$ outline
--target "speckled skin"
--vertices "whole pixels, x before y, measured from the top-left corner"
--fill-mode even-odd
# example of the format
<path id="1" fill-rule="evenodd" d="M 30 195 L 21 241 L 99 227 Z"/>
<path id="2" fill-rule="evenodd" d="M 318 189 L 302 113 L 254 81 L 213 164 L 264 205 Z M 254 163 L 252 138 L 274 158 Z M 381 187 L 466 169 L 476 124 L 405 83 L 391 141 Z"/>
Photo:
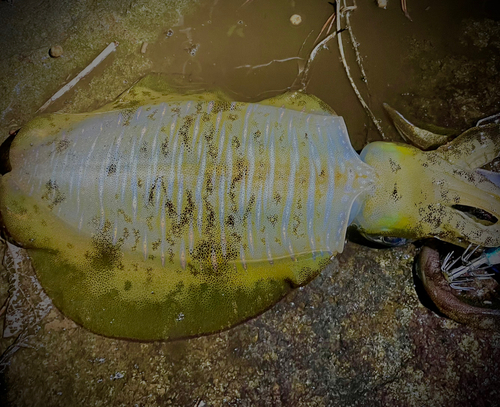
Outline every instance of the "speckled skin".
<path id="1" fill-rule="evenodd" d="M 472 176 L 441 153 L 424 153 L 408 146 L 389 143 L 372 143 L 363 153 L 364 164 L 350 146 L 343 120 L 313 96 L 292 93 L 256 104 L 234 103 L 222 94 L 177 95 L 158 79 L 146 78 L 114 104 L 85 115 L 49 115 L 34 120 L 18 135 L 11 148 L 12 171 L 0 179 L 0 211 L 10 238 L 27 248 L 43 286 L 61 310 L 81 325 L 104 335 L 147 340 L 176 338 L 214 332 L 261 313 L 293 288 L 314 279 L 335 254 L 342 251 L 346 226 L 353 220 L 364 232 L 416 238 L 436 235 L 451 242 L 462 239 L 499 246 L 498 226 L 476 224 L 453 212 L 440 223 L 431 215 L 442 216 L 441 205 L 469 202 L 443 195 L 451 181 L 458 179 L 458 190 L 478 188 L 472 202 L 498 216 L 498 189 L 481 174 Z M 399 190 L 394 189 L 425 169 L 430 176 Z M 410 191 L 434 191 L 426 196 L 405 193 Z M 493 194 L 493 199 L 481 198 L 482 194 Z"/>
<path id="2" fill-rule="evenodd" d="M 500 245 L 500 225 L 498 221 L 491 223 L 482 221 L 470 216 L 462 210 L 463 206 L 482 209 L 500 220 L 500 197 L 499 188 L 492 180 L 498 183 L 493 176 L 475 170 L 494 159 L 500 152 L 500 126 L 495 124 L 472 128 L 460 135 L 452 142 L 432 151 L 425 152 L 409 145 L 378 142 L 367 145 L 361 153 L 362 160 L 374 168 L 378 181 L 374 187 L 373 193 L 368 196 L 360 213 L 354 222 L 368 234 L 417 238 L 431 236 L 458 245 L 467 245 L 468 242 L 487 247 L 496 247 Z M 419 135 L 415 133 L 407 137 L 413 139 Z"/>

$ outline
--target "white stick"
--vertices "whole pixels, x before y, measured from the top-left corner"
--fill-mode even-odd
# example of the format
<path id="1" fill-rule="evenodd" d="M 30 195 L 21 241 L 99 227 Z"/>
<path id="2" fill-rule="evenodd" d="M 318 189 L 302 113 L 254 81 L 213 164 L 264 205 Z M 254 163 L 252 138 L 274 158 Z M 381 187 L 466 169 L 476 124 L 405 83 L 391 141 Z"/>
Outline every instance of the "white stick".
<path id="1" fill-rule="evenodd" d="M 267 63 L 258 65 L 243 65 L 235 67 L 234 69 L 248 68 L 249 69 L 256 69 L 264 67 L 269 66 L 274 63 L 280 63 L 289 61 L 294 60 L 303 60 L 303 58 L 299 57 L 288 57 L 290 58 L 280 59 L 274 59 Z"/>
<path id="2" fill-rule="evenodd" d="M 337 18 L 337 24 L 338 44 L 342 62 L 347 76 L 350 83 L 358 99 L 377 129 L 383 140 L 387 139 L 386 138 L 379 121 L 375 116 L 364 100 L 351 75 L 349 67 L 345 58 L 344 50 L 341 35 L 341 25 L 340 27 L 341 18 Z M 356 7 L 344 7 L 344 1 L 337 1 L 339 17 L 344 13 L 348 13 Z M 350 29 L 349 25 L 346 29 Z"/>
<path id="3" fill-rule="evenodd" d="M 117 49 L 118 42 L 111 42 L 91 63 L 74 78 L 51 97 L 43 106 L 38 109 L 36 113 L 42 112 L 53 102 L 59 98 L 73 87 L 84 77 L 89 73 L 107 57 L 111 53 Z"/>
<path id="4" fill-rule="evenodd" d="M 295 80 L 292 86 L 293 88 L 299 79 L 302 86 L 300 90 L 305 91 L 309 81 L 309 72 L 311 65 L 320 49 L 326 48 L 326 44 L 332 39 L 336 36 L 337 32 L 333 32 L 325 38 L 319 43 L 314 47 L 310 54 L 307 62 L 304 69 L 299 74 Z"/>
<path id="5" fill-rule="evenodd" d="M 350 24 L 350 13 L 346 13 L 345 18 L 346 16 L 346 25 L 347 25 L 351 41 L 355 51 L 357 64 L 361 72 L 363 78 L 363 82 L 365 83 L 368 90 L 369 95 L 370 93 L 368 86 L 368 82 L 366 73 L 362 64 L 362 59 L 359 50 L 359 44 L 356 39 L 353 31 Z"/>

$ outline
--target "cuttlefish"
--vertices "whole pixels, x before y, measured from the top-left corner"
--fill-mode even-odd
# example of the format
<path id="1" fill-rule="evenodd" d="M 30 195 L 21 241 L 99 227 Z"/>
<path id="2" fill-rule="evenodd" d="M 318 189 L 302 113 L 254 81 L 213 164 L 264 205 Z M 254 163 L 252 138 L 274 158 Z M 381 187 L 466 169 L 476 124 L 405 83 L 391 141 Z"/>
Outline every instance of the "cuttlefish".
<path id="1" fill-rule="evenodd" d="M 295 91 L 256 103 L 237 102 L 220 92 L 177 94 L 159 77 L 150 76 L 139 82 L 116 101 L 94 112 L 82 114 L 49 114 L 32 119 L 13 139 L 0 183 L 0 210 L 4 237 L 28 250 L 40 281 L 55 305 L 68 317 L 98 334 L 143 340 L 168 339 L 200 335 L 227 328 L 265 311 L 292 289 L 310 282 L 344 247 L 347 226 L 354 225 L 365 235 L 398 237 L 410 239 L 433 237 L 459 245 L 472 243 L 486 247 L 500 247 L 500 190 L 497 176 L 477 169 L 497 157 L 500 150 L 500 125 L 494 124 L 473 128 L 435 150 L 425 151 L 407 144 L 386 142 L 369 143 L 358 156 L 350 143 L 344 119 L 316 97 Z M 394 111 L 390 111 L 400 129 L 418 145 L 437 137 L 414 128 Z M 492 222 L 470 214 L 469 207 L 491 214 Z"/>

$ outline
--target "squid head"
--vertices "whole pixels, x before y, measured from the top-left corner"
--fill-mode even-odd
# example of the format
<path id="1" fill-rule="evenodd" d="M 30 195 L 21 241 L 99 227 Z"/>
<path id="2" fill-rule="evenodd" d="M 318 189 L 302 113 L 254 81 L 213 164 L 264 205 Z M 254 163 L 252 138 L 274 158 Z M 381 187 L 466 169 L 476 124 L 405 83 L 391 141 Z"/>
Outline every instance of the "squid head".
<path id="1" fill-rule="evenodd" d="M 500 124 L 494 124 L 471 128 L 450 142 L 432 151 L 423 151 L 407 144 L 377 142 L 367 145 L 361 153 L 362 160 L 375 169 L 377 181 L 360 205 L 360 210 L 354 221 L 363 233 L 370 235 L 395 236 L 416 239 L 424 237 L 435 237 L 451 243 L 463 246 L 471 243 L 487 247 L 500 247 L 500 175 L 480 168 L 497 157 L 500 151 Z M 435 134 L 412 125 L 397 112 L 386 104 L 386 108 L 403 137 L 422 147 L 427 147 L 446 141 L 447 137 Z"/>

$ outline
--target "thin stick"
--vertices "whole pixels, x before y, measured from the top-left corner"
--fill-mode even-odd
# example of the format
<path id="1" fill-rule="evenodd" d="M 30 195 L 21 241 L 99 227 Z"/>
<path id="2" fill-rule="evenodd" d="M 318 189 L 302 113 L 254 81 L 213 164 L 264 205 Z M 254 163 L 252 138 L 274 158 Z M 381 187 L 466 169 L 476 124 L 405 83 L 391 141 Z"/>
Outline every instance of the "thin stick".
<path id="1" fill-rule="evenodd" d="M 300 59 L 297 64 L 298 70 L 297 76 L 294 81 L 292 85 L 292 87 L 294 86 L 297 81 L 297 78 L 300 77 L 306 65 L 307 61 L 303 62 L 304 60 L 304 58 Z M 307 41 L 310 36 L 314 31 L 315 30 L 311 30 L 307 36 L 304 40 L 298 52 L 298 55 L 300 55 Z"/>
<path id="2" fill-rule="evenodd" d="M 313 44 L 316 44 L 319 39 L 323 33 L 323 32 L 328 25 L 328 31 L 327 29 L 326 35 L 328 35 L 333 23 L 335 19 L 336 14 L 334 11 L 326 21 L 323 26 L 320 32 L 316 38 Z"/>
<path id="3" fill-rule="evenodd" d="M 413 21 L 408 11 L 407 6 L 406 0 L 401 0 L 401 6 L 402 10 L 407 18 L 411 21 Z"/>
<path id="4" fill-rule="evenodd" d="M 347 76 L 350 83 L 358 99 L 377 129 L 383 140 L 387 139 L 386 138 L 379 121 L 374 115 L 369 107 L 364 100 L 351 75 L 349 67 L 346 60 L 342 40 L 341 33 L 340 18 L 338 18 L 337 22 L 338 44 L 342 62 Z M 344 13 L 349 13 L 355 7 L 344 7 L 344 0 L 338 0 L 340 16 Z M 349 27 L 346 29 L 350 29 Z"/>
<path id="5" fill-rule="evenodd" d="M 326 34 L 327 36 L 330 33 L 336 18 L 336 12 L 333 13 L 335 14 L 332 14 L 333 17 L 331 21 L 327 31 Z"/>
<path id="6" fill-rule="evenodd" d="M 323 39 L 320 43 L 315 46 L 309 55 L 308 59 L 303 67 L 299 67 L 299 71 L 297 76 L 293 83 L 291 88 L 294 88 L 296 84 L 299 79 L 302 86 L 300 90 L 305 92 L 308 82 L 308 73 L 311 65 L 317 53 L 320 49 L 322 47 L 326 48 L 326 43 L 335 37 L 336 33 L 333 33 L 329 36 L 331 30 L 336 18 L 336 10 L 329 16 L 329 17 L 324 24 L 315 40 L 314 39 L 313 45 L 315 45 L 323 33 L 326 27 L 328 26 L 326 33 L 327 37 Z M 299 55 L 308 38 L 313 31 L 312 30 L 304 41 L 299 51 Z"/>
<path id="7" fill-rule="evenodd" d="M 366 85 L 368 92 L 370 96 L 370 92 L 368 86 L 367 76 L 363 66 L 361 56 L 359 50 L 359 44 L 356 39 L 350 24 L 350 13 L 346 13 L 346 23 L 350 36 L 351 42 L 354 48 L 356 56 L 356 61 L 360 70 L 362 75 L 363 81 Z"/>
<path id="8" fill-rule="evenodd" d="M 53 102 L 59 98 L 63 95 L 73 87 L 84 77 L 89 73 L 107 57 L 111 53 L 117 49 L 118 42 L 111 42 L 93 61 L 72 80 L 64 86 L 49 99 L 43 106 L 38 109 L 36 113 L 42 112 Z"/>
<path id="9" fill-rule="evenodd" d="M 305 91 L 308 83 L 308 73 L 311 65 L 317 54 L 319 50 L 326 46 L 326 43 L 333 39 L 337 35 L 336 31 L 331 34 L 323 39 L 320 43 L 317 44 L 311 52 L 308 60 L 303 71 L 299 76 L 301 76 L 301 81 L 302 86 L 301 90 Z M 299 78 L 297 77 L 296 81 Z M 295 86 L 295 81 L 294 84 Z"/>
<path id="10" fill-rule="evenodd" d="M 280 59 L 274 59 L 267 63 L 258 65 L 243 65 L 235 67 L 234 69 L 248 68 L 249 69 L 256 69 L 264 67 L 269 66 L 274 63 L 280 63 L 289 61 L 294 60 L 303 60 L 303 58 L 301 57 L 288 57 L 290 58 Z"/>

